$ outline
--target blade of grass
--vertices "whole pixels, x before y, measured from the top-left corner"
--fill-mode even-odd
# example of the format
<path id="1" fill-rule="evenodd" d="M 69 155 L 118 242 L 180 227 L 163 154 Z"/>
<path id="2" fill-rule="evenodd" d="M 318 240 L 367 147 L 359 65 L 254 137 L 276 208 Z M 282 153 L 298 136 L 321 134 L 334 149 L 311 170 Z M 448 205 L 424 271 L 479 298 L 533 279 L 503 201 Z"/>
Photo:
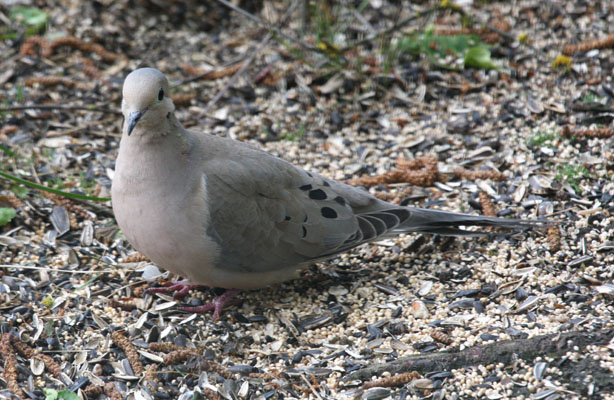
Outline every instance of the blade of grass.
<path id="1" fill-rule="evenodd" d="M 94 276 L 89 279 L 83 284 L 74 288 L 73 289 L 72 291 L 74 292 L 82 289 L 88 286 L 98 279 L 103 275 L 101 274 L 99 274 Z"/>
<path id="2" fill-rule="evenodd" d="M 17 154 L 8 148 L 7 146 L 3 145 L 0 144 L 0 150 L 6 154 L 12 157 L 16 157 Z"/>
<path id="3" fill-rule="evenodd" d="M 106 202 L 112 200 L 109 198 L 104 198 L 73 193 L 63 191 L 51 188 L 29 181 L 12 175 L 2 171 L 0 171 L 0 177 L 22 184 L 29 187 L 44 191 L 69 198 L 79 200 L 85 200 L 99 202 Z"/>

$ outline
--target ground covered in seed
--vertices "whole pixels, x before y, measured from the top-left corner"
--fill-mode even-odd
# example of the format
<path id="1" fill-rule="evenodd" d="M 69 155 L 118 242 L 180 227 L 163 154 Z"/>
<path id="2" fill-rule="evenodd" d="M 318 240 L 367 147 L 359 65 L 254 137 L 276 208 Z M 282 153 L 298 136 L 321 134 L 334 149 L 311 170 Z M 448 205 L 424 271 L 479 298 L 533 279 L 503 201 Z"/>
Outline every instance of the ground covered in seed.
<path id="1" fill-rule="evenodd" d="M 362 1 L 235 2 L 243 13 L 216 2 L 147 0 L 41 1 L 0 2 L 0 158 L 0 300 L 0 398 L 167 399 L 299 399 L 614 398 L 614 284 L 614 148 L 612 140 L 614 111 L 614 9 L 609 1 L 579 2 L 463 2 L 460 8 L 450 2 Z M 188 128 L 242 140 L 325 176 L 365 187 L 377 196 L 399 204 L 506 217 L 557 220 L 562 224 L 520 232 L 488 232 L 488 236 L 462 239 L 409 235 L 368 245 L 305 270 L 302 279 L 239 295 L 242 304 L 231 306 L 219 319 L 177 311 L 177 304 L 201 305 L 221 292 L 214 290 L 193 291 L 180 301 L 167 294 L 147 294 L 164 272 L 133 251 L 114 221 L 108 198 L 121 131 L 121 85 L 128 72 L 142 66 L 157 67 L 171 79 L 178 118 Z"/>

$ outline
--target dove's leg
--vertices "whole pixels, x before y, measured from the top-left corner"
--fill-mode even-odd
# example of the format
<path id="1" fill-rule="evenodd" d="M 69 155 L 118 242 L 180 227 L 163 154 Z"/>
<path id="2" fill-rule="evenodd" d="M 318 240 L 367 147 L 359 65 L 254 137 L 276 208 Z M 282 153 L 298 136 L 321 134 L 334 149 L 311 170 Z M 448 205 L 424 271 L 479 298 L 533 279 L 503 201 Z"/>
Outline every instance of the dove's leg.
<path id="1" fill-rule="evenodd" d="M 188 294 L 190 290 L 198 288 L 203 287 L 202 285 L 198 285 L 190 284 L 188 280 L 181 280 L 168 284 L 167 286 L 147 289 L 147 293 L 161 293 L 174 292 L 173 295 L 174 298 L 183 298 Z"/>
<path id="2" fill-rule="evenodd" d="M 200 313 L 207 313 L 213 310 L 213 314 L 212 316 L 214 320 L 218 319 L 221 312 L 225 307 L 238 301 L 234 298 L 240 291 L 236 289 L 227 289 L 222 295 L 216 298 L 210 303 L 201 306 L 187 307 L 180 307 L 179 309 L 183 311 L 189 312 Z"/>

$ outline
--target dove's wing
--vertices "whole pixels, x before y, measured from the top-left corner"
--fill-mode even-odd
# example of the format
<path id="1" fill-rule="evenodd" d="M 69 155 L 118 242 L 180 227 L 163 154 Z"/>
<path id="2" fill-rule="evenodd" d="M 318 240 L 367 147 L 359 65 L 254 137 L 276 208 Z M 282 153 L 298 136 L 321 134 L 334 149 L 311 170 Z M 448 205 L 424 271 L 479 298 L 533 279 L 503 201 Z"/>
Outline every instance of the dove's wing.
<path id="1" fill-rule="evenodd" d="M 365 207 L 378 201 L 363 190 L 353 189 L 358 192 L 348 197 L 340 195 L 335 189 L 338 183 L 329 181 L 320 175 L 307 172 L 273 156 L 245 145 L 227 141 L 221 138 L 209 137 L 209 141 L 214 142 L 218 156 L 207 157 L 202 168 L 206 178 L 210 218 L 207 234 L 221 245 L 220 264 L 226 264 L 223 268 L 233 268 L 250 272 L 279 269 L 323 258 L 348 248 L 348 244 L 359 245 L 363 237 L 373 237 L 373 232 L 362 236 L 360 219 L 356 215 L 354 207 Z M 225 151 L 224 147 L 231 143 L 233 148 Z"/>

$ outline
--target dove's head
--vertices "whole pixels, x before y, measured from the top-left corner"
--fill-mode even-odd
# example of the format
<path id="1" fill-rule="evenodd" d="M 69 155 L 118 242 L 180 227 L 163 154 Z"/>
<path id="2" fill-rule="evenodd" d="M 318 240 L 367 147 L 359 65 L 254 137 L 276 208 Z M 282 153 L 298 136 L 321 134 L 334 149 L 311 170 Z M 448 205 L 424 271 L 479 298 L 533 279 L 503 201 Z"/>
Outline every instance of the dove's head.
<path id="1" fill-rule="evenodd" d="M 123 90 L 122 112 L 124 116 L 124 130 L 129 136 L 136 126 L 158 128 L 164 126 L 166 120 L 170 117 L 174 110 L 174 105 L 170 97 L 169 83 L 164 74 L 153 68 L 142 68 L 134 71 L 129 74 L 124 81 Z"/>

